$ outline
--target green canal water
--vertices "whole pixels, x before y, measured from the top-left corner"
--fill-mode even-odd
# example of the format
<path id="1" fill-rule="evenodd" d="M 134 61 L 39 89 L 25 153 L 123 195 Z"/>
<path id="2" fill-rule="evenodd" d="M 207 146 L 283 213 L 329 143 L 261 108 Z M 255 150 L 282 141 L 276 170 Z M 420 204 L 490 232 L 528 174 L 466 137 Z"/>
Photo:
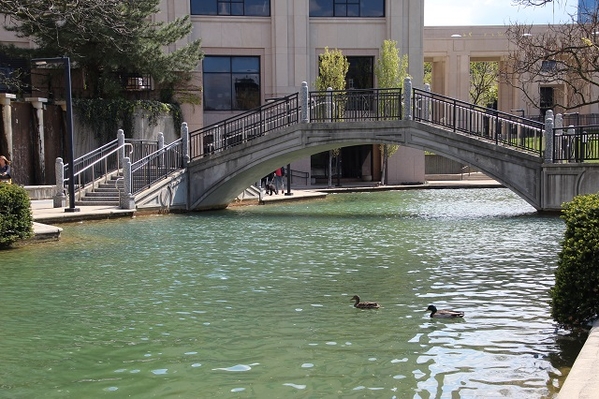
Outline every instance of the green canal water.
<path id="1" fill-rule="evenodd" d="M 138 217 L 134 219 L 66 224 L 60 242 L 33 245 L 0 253 L 0 398 L 554 398 L 582 344 L 556 329 L 549 312 L 548 297 L 564 227 L 560 217 L 541 215 L 507 189 L 470 189 L 466 190 L 423 190 L 329 195 L 327 199 L 263 206 L 236 207 L 222 212 Z M 466 311 L 464 320 L 431 320 L 425 310 L 429 304 Z M 351 296 L 382 303 L 383 309 L 366 311 L 352 308 Z"/>

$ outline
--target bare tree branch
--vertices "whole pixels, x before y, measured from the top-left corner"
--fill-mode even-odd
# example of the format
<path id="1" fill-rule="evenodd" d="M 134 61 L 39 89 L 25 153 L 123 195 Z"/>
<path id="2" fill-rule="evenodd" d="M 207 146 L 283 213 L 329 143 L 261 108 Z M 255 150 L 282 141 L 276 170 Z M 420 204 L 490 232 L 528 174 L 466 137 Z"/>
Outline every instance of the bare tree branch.
<path id="1" fill-rule="evenodd" d="M 599 20 L 596 10 L 589 14 L 588 22 L 583 23 L 573 22 L 568 24 L 550 25 L 543 28 L 514 23 L 507 29 L 507 36 L 514 49 L 509 56 L 509 72 L 504 74 L 503 78 L 512 85 L 519 88 L 532 106 L 538 107 L 540 102 L 540 94 L 536 87 L 541 86 L 550 86 L 555 88 L 558 94 L 555 98 L 555 105 L 564 110 L 570 110 L 581 106 L 599 103 L 596 93 L 599 88 L 597 77 L 599 72 Z"/>

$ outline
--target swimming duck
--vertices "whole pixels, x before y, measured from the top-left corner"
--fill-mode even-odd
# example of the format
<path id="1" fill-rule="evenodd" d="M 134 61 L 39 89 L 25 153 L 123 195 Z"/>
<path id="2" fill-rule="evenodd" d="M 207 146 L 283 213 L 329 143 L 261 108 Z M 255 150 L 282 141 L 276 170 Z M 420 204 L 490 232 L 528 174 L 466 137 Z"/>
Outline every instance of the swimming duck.
<path id="1" fill-rule="evenodd" d="M 377 309 L 381 307 L 380 303 L 374 302 L 362 302 L 360 301 L 360 297 L 358 295 L 354 295 L 351 299 L 351 300 L 355 301 L 354 306 L 354 307 L 362 309 Z"/>
<path id="2" fill-rule="evenodd" d="M 441 318 L 460 318 L 464 317 L 464 312 L 445 309 L 439 310 L 433 305 L 429 305 L 427 309 L 427 311 L 431 311 L 430 317 Z"/>

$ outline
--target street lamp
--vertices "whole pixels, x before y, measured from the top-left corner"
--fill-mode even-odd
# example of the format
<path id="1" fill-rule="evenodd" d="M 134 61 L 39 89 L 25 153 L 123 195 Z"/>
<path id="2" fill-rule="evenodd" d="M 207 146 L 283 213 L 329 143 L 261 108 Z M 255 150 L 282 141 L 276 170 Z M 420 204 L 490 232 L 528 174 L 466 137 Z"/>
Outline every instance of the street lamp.
<path id="1" fill-rule="evenodd" d="M 64 69 L 64 75 L 66 87 L 66 95 L 65 93 L 66 105 L 67 131 L 68 143 L 67 147 L 68 155 L 69 171 L 68 175 L 69 183 L 69 207 L 65 208 L 65 212 L 77 212 L 81 209 L 75 207 L 75 198 L 74 165 L 74 140 L 73 129 L 72 106 L 72 89 L 71 74 L 70 57 L 57 57 L 55 58 L 38 58 L 30 60 L 36 65 L 55 64 L 62 64 Z"/>

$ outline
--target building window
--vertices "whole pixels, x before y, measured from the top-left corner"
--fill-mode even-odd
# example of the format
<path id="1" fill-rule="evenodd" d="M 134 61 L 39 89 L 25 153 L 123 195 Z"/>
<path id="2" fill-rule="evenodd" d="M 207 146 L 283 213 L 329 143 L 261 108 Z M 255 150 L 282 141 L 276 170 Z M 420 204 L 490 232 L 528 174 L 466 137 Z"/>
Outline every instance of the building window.
<path id="1" fill-rule="evenodd" d="M 203 60 L 203 78 L 204 110 L 248 110 L 260 106 L 260 58 L 252 56 L 206 56 Z"/>
<path id="2" fill-rule="evenodd" d="M 244 16 L 270 16 L 270 0 L 191 0 L 191 15 L 211 15 Z"/>
<path id="3" fill-rule="evenodd" d="M 554 87 L 540 87 L 540 96 L 539 107 L 544 119 L 545 113 L 546 115 L 547 110 L 553 109 L 555 104 L 554 95 Z"/>
<path id="4" fill-rule="evenodd" d="M 310 17 L 385 17 L 384 0 L 310 0 Z"/>

